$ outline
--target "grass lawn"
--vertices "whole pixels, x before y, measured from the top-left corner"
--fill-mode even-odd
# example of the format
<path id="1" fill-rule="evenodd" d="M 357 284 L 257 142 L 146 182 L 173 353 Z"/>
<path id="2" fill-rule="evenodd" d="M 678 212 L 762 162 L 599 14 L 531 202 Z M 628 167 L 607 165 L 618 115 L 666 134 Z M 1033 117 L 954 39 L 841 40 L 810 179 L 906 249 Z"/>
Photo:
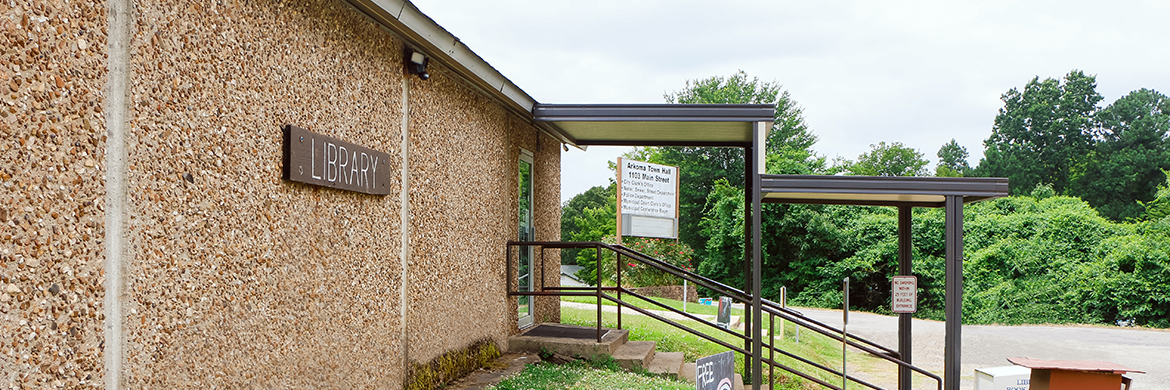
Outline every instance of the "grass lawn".
<path id="1" fill-rule="evenodd" d="M 624 372 L 611 357 L 603 360 L 589 362 L 581 361 L 558 366 L 549 364 L 529 365 L 520 373 L 488 389 L 499 390 L 526 389 L 693 389 L 695 384 L 642 372 Z M 644 316 L 627 314 L 623 318 L 623 328 L 630 331 L 630 341 L 655 341 L 657 350 L 663 352 L 683 352 L 687 362 L 693 362 L 699 358 L 725 352 L 728 348 Z M 830 368 L 839 369 L 841 362 L 841 344 L 836 341 L 807 330 L 801 334 L 801 343 L 793 341 L 794 329 L 790 323 L 785 329 L 785 337 L 775 341 L 782 349 Z M 595 327 L 596 310 L 561 308 L 561 323 Z M 817 389 L 821 386 L 776 368 L 776 389 Z M 840 377 L 834 376 L 801 362 L 776 354 L 775 361 L 813 375 L 829 383 L 840 384 Z M 743 341 L 737 337 L 692 321 L 684 320 L 679 322 L 734 345 L 740 345 Z M 848 356 L 850 367 L 870 367 L 888 363 L 856 351 L 851 351 Z M 698 310 L 691 310 L 692 305 L 688 303 L 688 312 L 713 315 L 716 309 L 712 306 L 694 305 Z M 616 313 L 603 313 L 602 326 L 616 328 Z M 591 297 L 562 297 L 565 301 L 596 303 Z M 743 355 L 736 354 L 736 372 L 743 374 Z M 674 306 L 681 307 L 681 301 L 663 300 Z M 765 364 L 763 381 L 768 384 L 768 369 Z M 848 389 L 863 388 L 855 383 L 850 383 Z M 650 309 L 656 309 L 655 305 L 645 305 Z"/>
<path id="2" fill-rule="evenodd" d="M 687 362 L 693 362 L 699 358 L 727 351 L 725 347 L 645 316 L 623 315 L 623 328 L 630 331 L 630 341 L 655 341 L 657 351 L 670 352 L 683 352 Z M 784 350 L 830 368 L 840 369 L 841 359 L 841 346 L 839 342 L 808 331 L 802 332 L 800 344 L 793 341 L 794 329 L 790 323 L 786 328 L 786 338 L 775 341 Z M 595 327 L 596 310 L 561 308 L 561 323 Z M 776 354 L 775 360 L 785 365 L 814 375 L 830 383 L 840 383 L 840 378 L 796 360 Z M 787 389 L 818 388 L 816 384 L 792 375 L 786 375 L 783 370 L 776 368 L 776 388 Z M 743 341 L 737 337 L 693 321 L 688 320 L 679 322 L 733 345 L 742 345 Z M 616 327 L 616 313 L 603 313 L 602 322 L 605 327 Z M 863 354 L 850 353 L 850 364 L 854 366 L 854 360 L 874 359 Z M 736 372 L 743 374 L 743 355 L 736 354 Z M 768 383 L 768 369 L 764 366 L 764 383 Z"/>
<path id="3" fill-rule="evenodd" d="M 522 390 L 561 389 L 575 390 L 595 389 L 599 390 L 612 389 L 648 389 L 691 390 L 696 385 L 688 382 L 645 373 L 624 372 L 612 358 L 602 361 L 588 362 L 578 361 L 563 365 L 543 364 L 528 365 L 523 371 L 493 386 L 486 388 L 490 390 Z"/>
<path id="4" fill-rule="evenodd" d="M 717 315 L 718 305 L 703 305 L 692 302 L 688 302 L 686 308 L 686 312 L 692 314 Z M 657 310 L 664 310 L 659 306 L 654 304 L 627 294 L 623 294 L 622 300 L 641 308 Z M 562 301 L 582 303 L 596 304 L 596 297 L 572 296 L 561 297 Z M 683 302 L 679 300 L 660 298 L 656 298 L 657 301 L 671 307 L 679 310 L 683 309 Z M 743 310 L 733 308 L 731 312 L 732 316 L 743 316 Z M 603 298 L 602 304 L 606 306 L 617 306 L 614 302 Z"/>

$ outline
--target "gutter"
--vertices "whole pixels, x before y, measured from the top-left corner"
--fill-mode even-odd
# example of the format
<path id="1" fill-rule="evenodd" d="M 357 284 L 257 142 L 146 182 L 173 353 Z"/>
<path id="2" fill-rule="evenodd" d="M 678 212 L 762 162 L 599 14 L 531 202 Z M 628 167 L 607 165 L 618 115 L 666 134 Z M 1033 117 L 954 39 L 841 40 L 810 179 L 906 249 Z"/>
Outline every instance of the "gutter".
<path id="1" fill-rule="evenodd" d="M 509 111 L 522 117 L 534 125 L 533 112 L 536 101 L 495 69 L 456 37 L 423 13 L 408 0 L 346 0 L 352 5 L 403 39 L 407 45 L 413 47 L 435 61 L 450 69 L 500 103 Z M 576 146 L 576 142 L 566 134 L 555 129 L 542 126 L 535 126 L 560 142 Z"/>

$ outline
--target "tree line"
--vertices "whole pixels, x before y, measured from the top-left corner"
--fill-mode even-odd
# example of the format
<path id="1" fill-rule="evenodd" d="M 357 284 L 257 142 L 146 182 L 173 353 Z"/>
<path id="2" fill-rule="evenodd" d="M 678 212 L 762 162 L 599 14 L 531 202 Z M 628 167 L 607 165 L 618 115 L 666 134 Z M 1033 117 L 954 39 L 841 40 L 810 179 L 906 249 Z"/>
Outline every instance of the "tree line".
<path id="1" fill-rule="evenodd" d="M 1141 88 L 1102 108 L 1094 77 L 1074 70 L 1061 80 L 1036 78 L 1001 95 L 1004 103 L 984 144 L 984 157 L 975 168 L 968 165 L 968 151 L 953 139 L 939 149 L 933 173 L 924 154 L 899 142 L 879 142 L 855 159 L 828 159 L 812 151 L 817 139 L 806 125 L 800 107 L 778 83 L 751 78 L 742 73 L 687 82 L 686 89 L 663 96 L 671 103 L 775 103 L 777 116 L 766 143 L 768 174 L 835 174 L 881 176 L 970 176 L 1009 177 L 1012 197 L 968 205 L 966 211 L 964 321 L 971 323 L 1129 323 L 1170 328 L 1170 240 L 1170 190 L 1166 170 L 1170 168 L 1170 99 L 1155 91 Z M 763 215 L 763 296 L 775 300 L 784 285 L 795 304 L 825 307 L 840 306 L 839 280 L 848 275 L 855 283 L 850 302 L 857 308 L 889 313 L 889 278 L 897 270 L 896 209 L 880 207 L 765 204 Z M 636 147 L 626 157 L 660 164 L 681 166 L 680 243 L 694 249 L 691 262 L 700 274 L 737 287 L 743 284 L 743 151 L 735 148 Z M 916 209 L 913 215 L 914 273 L 919 279 L 919 317 L 941 319 L 943 298 L 943 216 L 940 209 Z M 563 204 L 562 239 L 597 240 L 613 235 L 613 183 L 584 192 Z M 593 254 L 564 251 L 562 261 L 593 263 Z"/>

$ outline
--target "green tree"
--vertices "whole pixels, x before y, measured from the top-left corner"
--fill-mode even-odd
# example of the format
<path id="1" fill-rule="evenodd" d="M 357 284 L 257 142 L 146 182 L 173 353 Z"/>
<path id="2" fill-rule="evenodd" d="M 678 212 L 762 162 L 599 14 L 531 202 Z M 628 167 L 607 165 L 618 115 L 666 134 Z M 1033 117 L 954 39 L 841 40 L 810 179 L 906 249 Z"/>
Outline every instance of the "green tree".
<path id="1" fill-rule="evenodd" d="M 923 154 L 912 148 L 905 146 L 899 142 L 887 144 L 883 141 L 878 144 L 872 144 L 870 151 L 859 156 L 856 162 L 848 163 L 848 171 L 851 175 L 866 176 L 926 176 L 925 166 L 930 162 L 922 158 Z"/>
<path id="2" fill-rule="evenodd" d="M 1087 203 L 1077 198 L 1056 195 L 1049 184 L 1030 188 L 1031 196 L 1015 196 L 972 204 L 965 210 L 964 318 L 973 323 L 1091 323 L 1112 324 L 1120 320 L 1148 326 L 1170 327 L 1170 297 L 1162 293 L 1170 282 L 1170 216 L 1139 223 L 1117 223 L 1102 217 Z M 765 204 L 762 217 L 763 297 L 776 300 L 780 286 L 787 287 L 792 304 L 819 307 L 840 307 L 840 279 L 848 275 L 854 283 L 850 301 L 860 309 L 889 313 L 889 278 L 897 269 L 897 214 L 893 208 L 827 205 Z M 710 256 L 699 265 L 700 273 L 735 287 L 742 287 L 743 191 L 719 180 L 711 194 L 703 224 Z M 913 271 L 919 282 L 919 315 L 924 318 L 942 319 L 945 294 L 945 215 L 941 209 L 920 208 L 913 211 Z"/>
<path id="3" fill-rule="evenodd" d="M 1167 178 L 1165 182 L 1159 186 L 1155 198 L 1151 201 L 1142 203 L 1144 210 L 1142 216 L 1142 220 L 1155 221 L 1161 220 L 1170 215 L 1170 172 L 1164 170 L 1163 173 Z"/>
<path id="4" fill-rule="evenodd" d="M 761 82 L 758 77 L 750 77 L 741 70 L 728 77 L 716 76 L 698 80 L 688 80 L 683 90 L 664 94 L 664 98 L 668 103 L 677 104 L 771 104 L 775 106 L 775 117 L 766 142 L 766 148 L 768 153 L 778 153 L 785 149 L 808 150 L 817 142 L 817 137 L 810 132 L 803 116 L 803 110 L 789 95 L 778 82 Z"/>
<path id="5" fill-rule="evenodd" d="M 962 177 L 967 175 L 970 169 L 967 159 L 969 156 L 967 149 L 959 145 L 954 138 L 950 142 L 942 146 L 936 155 L 939 159 L 935 176 L 946 177 Z"/>
<path id="6" fill-rule="evenodd" d="M 607 187 L 595 186 L 573 197 L 562 205 L 561 224 L 561 237 L 567 239 L 574 236 L 582 230 L 592 230 L 591 226 L 578 226 L 579 221 L 585 222 L 592 220 L 582 218 L 586 209 L 595 209 L 607 207 L 614 189 L 614 183 Z M 581 248 L 561 249 L 562 264 L 576 264 L 576 258 Z"/>
<path id="7" fill-rule="evenodd" d="M 1035 77 L 1020 91 L 1014 88 L 1000 97 L 1004 104 L 995 119 L 992 135 L 984 141 L 985 155 L 977 168 L 977 176 L 994 177 L 1009 177 L 1013 194 L 1020 194 L 1033 188 L 1040 183 L 1051 183 L 1058 194 L 1066 194 L 1071 184 L 1074 170 L 1083 163 L 1092 148 L 1093 140 L 1092 128 L 1094 115 L 1102 96 L 1096 92 L 1095 76 L 1089 76 L 1075 69 L 1065 76 L 1063 82 L 1051 78 L 1041 81 Z"/>
<path id="8" fill-rule="evenodd" d="M 616 199 L 614 193 L 606 191 L 606 203 L 598 207 L 587 207 L 581 210 L 581 214 L 573 218 L 573 223 L 577 227 L 577 231 L 571 231 L 567 236 L 562 234 L 562 239 L 569 241 L 601 241 L 608 237 L 615 237 L 616 231 Z M 597 256 L 595 249 L 582 249 L 576 254 L 575 263 L 584 268 L 576 274 L 584 282 L 596 285 L 598 281 L 596 272 Z"/>
<path id="9" fill-rule="evenodd" d="M 767 153 L 783 156 L 774 161 L 786 164 L 791 171 L 802 171 L 796 166 L 804 163 L 815 165 L 818 160 L 809 149 L 818 140 L 808 129 L 799 106 L 777 82 L 765 82 L 740 71 L 728 77 L 716 76 L 704 79 L 687 81 L 684 89 L 663 95 L 667 103 L 684 104 L 773 104 L 776 108 L 774 122 L 766 142 Z M 695 249 L 697 259 L 706 258 L 706 238 L 702 233 L 701 223 L 708 197 L 717 179 L 726 179 L 733 187 L 743 189 L 744 161 L 743 150 L 738 148 L 692 147 L 639 148 L 636 153 L 650 162 L 680 167 L 680 179 L 683 184 L 680 191 L 680 212 L 679 237 L 682 242 Z"/>
<path id="10" fill-rule="evenodd" d="M 1166 286 L 1170 285 L 1170 235 L 1148 232 L 1147 234 L 1112 237 L 1101 245 L 1105 258 L 1089 270 L 1097 277 L 1094 294 L 1089 302 L 1097 317 L 1103 318 L 1103 322 L 1112 323 L 1119 320 L 1127 321 L 1137 325 L 1164 328 L 1170 327 L 1170 295 L 1166 294 Z"/>
<path id="11" fill-rule="evenodd" d="M 765 234 L 761 242 L 763 257 L 762 294 L 765 298 L 779 300 L 779 288 L 786 286 L 794 298 L 811 285 L 827 280 L 821 271 L 822 267 L 844 257 L 842 250 L 842 233 L 835 223 L 820 212 L 827 206 L 790 204 L 764 204 L 761 217 Z M 702 222 L 704 236 L 709 237 L 707 251 L 709 255 L 698 264 L 698 273 L 734 287 L 743 288 L 744 202 L 743 190 L 735 187 L 725 180 L 719 180 L 708 198 L 708 207 Z M 821 290 L 811 289 L 819 294 Z"/>
<path id="12" fill-rule="evenodd" d="M 1141 203 L 1153 200 L 1157 191 L 1157 185 L 1166 179 L 1163 170 L 1170 168 L 1170 141 L 1166 138 L 1170 127 L 1170 98 L 1155 91 L 1142 89 L 1124 96 L 1096 114 L 1099 130 L 1098 139 L 1081 173 L 1073 183 L 1072 193 L 1087 201 L 1103 215 L 1114 220 L 1137 219 L 1145 209 Z"/>

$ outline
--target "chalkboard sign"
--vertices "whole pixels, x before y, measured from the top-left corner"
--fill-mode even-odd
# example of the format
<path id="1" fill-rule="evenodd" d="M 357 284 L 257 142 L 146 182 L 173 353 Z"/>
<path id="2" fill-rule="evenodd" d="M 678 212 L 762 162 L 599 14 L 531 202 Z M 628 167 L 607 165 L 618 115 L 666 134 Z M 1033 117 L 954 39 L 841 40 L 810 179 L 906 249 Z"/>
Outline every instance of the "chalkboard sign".
<path id="1" fill-rule="evenodd" d="M 731 320 L 731 313 L 732 299 L 729 297 L 721 297 L 719 301 L 717 316 L 717 326 L 724 328 L 729 328 Z"/>
<path id="2" fill-rule="evenodd" d="M 698 359 L 696 363 L 696 390 L 733 390 L 734 365 L 734 354 L 731 350 L 722 353 Z"/>

